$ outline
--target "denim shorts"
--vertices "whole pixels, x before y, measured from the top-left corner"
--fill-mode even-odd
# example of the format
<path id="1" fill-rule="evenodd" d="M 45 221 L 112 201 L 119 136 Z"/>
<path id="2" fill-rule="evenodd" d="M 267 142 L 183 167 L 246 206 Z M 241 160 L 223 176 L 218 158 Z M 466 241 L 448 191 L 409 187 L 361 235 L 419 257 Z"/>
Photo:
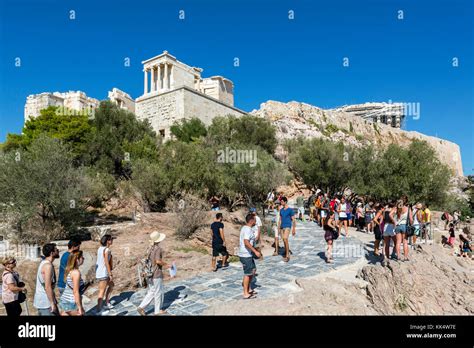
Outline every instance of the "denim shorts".
<path id="1" fill-rule="evenodd" d="M 397 225 L 395 229 L 395 233 L 402 233 L 402 234 L 406 233 L 407 227 L 407 225 L 405 224 L 401 225 Z"/>
<path id="2" fill-rule="evenodd" d="M 77 310 L 77 304 L 74 302 L 69 302 L 60 300 L 59 306 L 61 310 L 66 312 L 69 311 L 73 311 Z"/>
<path id="3" fill-rule="evenodd" d="M 97 281 L 109 281 L 110 279 L 110 277 L 109 276 L 105 276 L 107 277 L 96 278 Z"/>
<path id="4" fill-rule="evenodd" d="M 394 225 L 392 224 L 386 223 L 384 226 L 383 236 L 386 237 L 391 237 L 395 236 L 395 234 Z"/>
<path id="5" fill-rule="evenodd" d="M 37 311 L 39 316 L 55 316 L 58 314 L 51 312 L 51 308 L 43 308 L 39 309 L 38 307 Z"/>
<path id="6" fill-rule="evenodd" d="M 240 260 L 243 266 L 244 275 L 246 276 L 250 276 L 254 274 L 254 272 L 256 269 L 255 263 L 253 257 L 240 257 Z"/>

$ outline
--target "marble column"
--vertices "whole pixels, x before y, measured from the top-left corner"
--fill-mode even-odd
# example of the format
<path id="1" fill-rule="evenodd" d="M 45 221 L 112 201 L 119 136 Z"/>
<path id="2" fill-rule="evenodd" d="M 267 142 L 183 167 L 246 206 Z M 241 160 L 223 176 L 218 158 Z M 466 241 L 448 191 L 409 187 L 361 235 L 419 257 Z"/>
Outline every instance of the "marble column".
<path id="1" fill-rule="evenodd" d="M 151 68 L 151 90 L 152 92 L 156 91 L 156 85 L 155 72 L 155 68 L 153 65 Z"/>
<path id="2" fill-rule="evenodd" d="M 168 72 L 169 74 L 168 65 L 169 64 L 165 63 L 165 67 L 164 74 L 165 74 L 164 79 L 164 89 L 167 90 L 169 89 L 168 85 L 169 83 L 169 79 Z"/>
<path id="3" fill-rule="evenodd" d="M 147 94 L 148 92 L 148 74 L 146 69 L 144 69 L 144 94 Z"/>
<path id="4" fill-rule="evenodd" d="M 157 91 L 159 92 L 161 91 L 163 87 L 162 85 L 161 70 L 161 64 L 158 64 L 157 69 Z"/>

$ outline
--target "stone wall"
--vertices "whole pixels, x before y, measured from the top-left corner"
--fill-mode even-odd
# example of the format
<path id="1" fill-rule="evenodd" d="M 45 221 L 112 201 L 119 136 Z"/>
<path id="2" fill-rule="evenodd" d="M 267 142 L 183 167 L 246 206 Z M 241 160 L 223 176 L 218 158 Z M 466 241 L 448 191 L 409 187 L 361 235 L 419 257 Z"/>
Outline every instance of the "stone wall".
<path id="1" fill-rule="evenodd" d="M 246 114 L 244 111 L 229 106 L 221 102 L 187 87 L 183 87 L 172 91 L 166 92 L 160 94 L 150 95 L 138 98 L 136 104 L 136 112 L 137 118 L 141 120 L 148 119 L 153 128 L 157 134 L 161 134 L 166 139 L 170 139 L 170 128 L 175 122 L 183 119 L 198 118 L 207 125 L 211 124 L 214 117 L 218 116 L 233 115 L 238 116 Z"/>
<path id="2" fill-rule="evenodd" d="M 238 116 L 245 115 L 246 112 L 216 100 L 208 96 L 189 89 L 184 89 L 184 117 L 186 118 L 199 117 L 206 125 L 210 125 L 212 123 L 212 119 L 217 116 L 222 116 L 231 115 Z"/>
<path id="3" fill-rule="evenodd" d="M 136 102 L 136 115 L 139 120 L 147 119 L 157 134 L 164 130 L 164 136 L 167 140 L 169 137 L 169 127 L 177 120 L 183 118 L 183 107 L 182 103 L 183 97 L 183 89 L 179 89 L 173 91 L 167 92 L 157 95 L 152 95 L 138 98 Z"/>

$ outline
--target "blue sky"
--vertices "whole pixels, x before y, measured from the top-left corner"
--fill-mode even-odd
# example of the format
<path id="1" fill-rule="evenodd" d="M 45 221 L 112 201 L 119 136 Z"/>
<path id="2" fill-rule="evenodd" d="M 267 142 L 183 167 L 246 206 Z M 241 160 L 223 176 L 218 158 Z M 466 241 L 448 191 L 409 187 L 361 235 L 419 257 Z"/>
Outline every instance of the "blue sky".
<path id="1" fill-rule="evenodd" d="M 364 0 L 356 1 L 264 0 L 260 1 L 234 0 L 134 0 L 96 1 L 82 0 L 0 0 L 0 141 L 4 141 L 7 133 L 20 133 L 23 122 L 23 108 L 27 95 L 49 91 L 81 90 L 98 99 L 106 99 L 107 91 L 116 86 L 135 98 L 143 94 L 143 74 L 140 62 L 167 50 L 181 61 L 204 69 L 203 76 L 224 75 L 235 83 L 235 106 L 248 111 L 258 108 L 261 103 L 271 99 L 285 102 L 295 100 L 326 108 L 370 101 L 399 101 L 421 103 L 421 116 L 418 120 L 408 119 L 405 128 L 440 137 L 457 143 L 461 146 L 464 174 L 474 174 L 474 147 L 473 0 Z M 343 57 L 349 57 L 350 66 L 344 69 L 342 62 Z M 69 20 L 69 10 L 75 10 L 76 20 Z M 185 20 L 178 19 L 179 10 L 185 10 Z M 453 57 L 460 59 L 458 68 L 452 66 Z M 126 57 L 131 58 L 131 67 L 123 66 Z M 404 11 L 404 20 L 397 19 L 399 9 Z M 287 19 L 289 10 L 294 10 L 294 20 Z M 21 67 L 15 67 L 15 57 L 21 58 Z M 240 59 L 240 67 L 233 66 L 235 56 Z"/>

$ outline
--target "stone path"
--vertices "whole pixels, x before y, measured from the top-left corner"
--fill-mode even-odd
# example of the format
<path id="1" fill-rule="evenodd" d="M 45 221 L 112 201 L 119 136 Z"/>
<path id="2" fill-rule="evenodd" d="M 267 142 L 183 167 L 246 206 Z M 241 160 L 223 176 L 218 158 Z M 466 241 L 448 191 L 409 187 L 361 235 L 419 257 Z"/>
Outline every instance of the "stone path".
<path id="1" fill-rule="evenodd" d="M 323 237 L 324 233 L 322 229 L 313 222 L 297 222 L 296 237 L 290 236 L 290 248 L 293 253 L 290 262 L 285 263 L 281 256 L 269 256 L 260 261 L 256 261 L 258 277 L 256 283 L 259 298 L 269 298 L 287 293 L 288 295 L 299 290 L 293 281 L 298 278 L 312 277 L 320 273 L 329 271 L 341 266 L 350 264 L 355 262 L 364 256 L 364 246 L 361 241 L 353 237 L 346 238 L 342 236 L 334 243 L 334 264 L 326 264 L 324 256 L 326 243 Z M 243 275 L 241 262 L 234 262 L 226 269 L 220 269 L 216 272 L 208 272 L 192 278 L 182 280 L 176 279 L 165 283 L 165 295 L 164 306 L 168 313 L 174 315 L 200 315 L 211 305 L 233 301 L 242 300 L 242 279 Z M 113 309 L 109 311 L 108 315 L 138 315 L 136 309 L 146 293 L 146 288 L 135 292 L 127 292 L 112 298 L 111 302 L 115 304 Z M 147 309 L 148 314 L 153 313 L 152 303 Z M 88 313 L 93 315 L 92 309 Z"/>

